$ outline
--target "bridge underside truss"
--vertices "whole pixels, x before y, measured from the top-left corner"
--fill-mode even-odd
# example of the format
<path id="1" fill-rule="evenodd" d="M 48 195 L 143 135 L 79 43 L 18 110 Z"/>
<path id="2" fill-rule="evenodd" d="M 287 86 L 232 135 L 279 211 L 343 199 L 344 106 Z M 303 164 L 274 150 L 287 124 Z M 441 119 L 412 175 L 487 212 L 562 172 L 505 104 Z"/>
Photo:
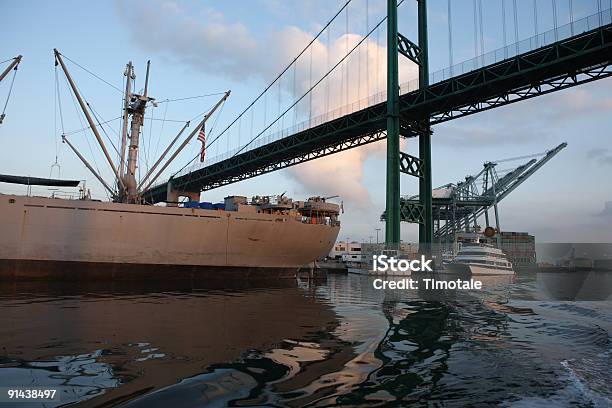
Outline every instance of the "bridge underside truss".
<path id="1" fill-rule="evenodd" d="M 400 112 L 401 134 L 405 137 L 417 136 L 422 130 L 422 118 L 429 116 L 433 125 L 476 113 L 612 76 L 612 23 L 596 29 L 434 84 L 424 89 L 403 94 L 400 98 Z M 369 143 L 385 138 L 386 118 L 386 102 L 375 105 L 322 124 L 184 175 L 172 179 L 172 185 L 184 190 L 205 191 Z M 147 202 L 158 202 L 166 200 L 167 184 L 154 187 L 145 193 L 144 197 Z"/>

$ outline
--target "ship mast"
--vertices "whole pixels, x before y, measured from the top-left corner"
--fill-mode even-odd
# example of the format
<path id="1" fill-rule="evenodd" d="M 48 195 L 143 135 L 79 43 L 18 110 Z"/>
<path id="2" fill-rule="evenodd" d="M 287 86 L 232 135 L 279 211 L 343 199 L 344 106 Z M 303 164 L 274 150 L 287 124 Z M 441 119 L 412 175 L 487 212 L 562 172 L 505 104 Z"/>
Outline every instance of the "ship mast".
<path id="1" fill-rule="evenodd" d="M 124 107 L 121 143 L 119 170 L 120 176 L 123 177 L 125 169 L 125 154 L 126 150 L 129 119 L 128 111 L 131 98 L 131 92 L 132 82 L 135 78 L 132 62 L 130 60 L 126 66 L 126 70 L 124 74 L 126 77 L 126 84 L 124 100 Z M 122 184 L 117 179 L 120 199 L 126 196 L 122 188 Z"/>
<path id="2" fill-rule="evenodd" d="M 206 122 L 230 95 L 230 91 L 227 91 L 211 110 L 206 113 L 201 121 L 155 175 L 148 182 L 147 186 L 143 190 L 142 187 L 178 140 L 189 125 L 189 121 L 185 124 L 153 166 L 138 184 L 136 178 L 136 171 L 138 167 L 138 153 L 141 131 L 143 125 L 147 104 L 155 99 L 148 96 L 148 90 L 150 67 L 150 61 L 147 62 L 147 66 L 144 90 L 142 96 L 131 91 L 135 78 L 134 67 L 131 61 L 126 65 L 125 73 L 126 81 L 124 100 L 124 110 L 122 126 L 121 144 L 118 167 L 113 162 L 89 111 L 88 106 L 81 96 L 58 50 L 54 49 L 56 60 L 56 65 L 60 65 L 65 74 L 69 84 L 99 144 L 117 179 L 117 192 L 114 192 L 101 176 L 67 139 L 63 134 L 62 139 L 72 149 L 85 165 L 111 194 L 115 202 L 138 204 L 142 201 L 141 192 L 146 190 L 163 172 L 192 139 L 198 130 L 202 129 Z M 125 157 L 127 149 L 127 162 Z"/>
<path id="3" fill-rule="evenodd" d="M 146 75 L 144 92 L 143 95 L 132 94 L 130 100 L 127 113 L 132 115 L 130 138 L 130 142 L 128 154 L 128 160 L 127 171 L 124 176 L 127 190 L 127 195 L 126 199 L 128 203 L 139 203 L 139 193 L 136 178 L 136 172 L 138 157 L 138 151 L 140 135 L 140 131 L 143 124 L 146 106 L 148 102 L 155 99 L 147 96 L 150 67 L 150 61 L 148 61 Z"/>

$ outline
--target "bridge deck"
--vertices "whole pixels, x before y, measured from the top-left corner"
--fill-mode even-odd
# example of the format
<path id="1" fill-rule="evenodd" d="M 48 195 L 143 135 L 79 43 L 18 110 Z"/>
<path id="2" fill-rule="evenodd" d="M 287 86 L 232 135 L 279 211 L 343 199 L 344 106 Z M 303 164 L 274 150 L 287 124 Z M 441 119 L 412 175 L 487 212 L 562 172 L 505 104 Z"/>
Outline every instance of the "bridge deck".
<path id="1" fill-rule="evenodd" d="M 612 75 L 612 23 L 598 28 L 519 55 L 431 85 L 423 90 L 416 90 L 400 96 L 400 111 L 403 137 L 409 137 L 418 135 L 420 121 L 427 116 L 435 124 L 610 76 Z M 382 102 L 251 150 L 239 154 L 190 173 L 172 179 L 172 187 L 188 191 L 205 191 L 287 167 L 385 138 L 386 118 L 386 103 Z M 145 201 L 158 202 L 166 200 L 167 184 L 161 184 L 144 193 Z"/>

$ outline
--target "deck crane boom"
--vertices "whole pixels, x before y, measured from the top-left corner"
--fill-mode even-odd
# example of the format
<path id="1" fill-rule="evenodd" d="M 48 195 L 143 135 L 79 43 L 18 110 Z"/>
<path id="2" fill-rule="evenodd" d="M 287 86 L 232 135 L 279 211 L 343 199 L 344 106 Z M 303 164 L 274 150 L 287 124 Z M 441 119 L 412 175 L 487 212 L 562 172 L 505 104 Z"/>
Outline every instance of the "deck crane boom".
<path id="1" fill-rule="evenodd" d="M 0 116 L 0 124 L 2 124 L 5 117 L 5 113 L 7 105 L 11 95 L 12 89 L 14 82 L 14 78 L 15 78 L 19 63 L 20 63 L 23 55 L 19 55 L 16 57 L 14 57 L 9 65 L 5 70 L 0 73 L 0 83 L 12 70 L 14 73 L 13 80 L 12 80 L 6 100 L 4 104 L 3 110 Z"/>

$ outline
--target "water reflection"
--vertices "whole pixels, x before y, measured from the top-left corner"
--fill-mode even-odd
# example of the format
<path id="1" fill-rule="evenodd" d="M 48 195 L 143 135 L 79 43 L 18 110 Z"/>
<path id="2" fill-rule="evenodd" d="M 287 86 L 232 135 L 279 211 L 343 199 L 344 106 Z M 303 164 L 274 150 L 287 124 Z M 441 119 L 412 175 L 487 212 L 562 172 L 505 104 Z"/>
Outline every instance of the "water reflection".
<path id="1" fill-rule="evenodd" d="M 550 276 L 533 275 L 515 277 L 482 277 L 483 290 L 406 290 L 375 290 L 371 278 L 360 276 L 333 276 L 321 281 L 258 282 L 256 287 L 244 282 L 231 287 L 193 282 L 146 286 L 123 283 L 86 285 L 13 284 L 0 288 L 0 337 L 3 341 L 0 362 L 0 386 L 26 384 L 62 386 L 62 404 L 79 401 L 82 406 L 120 405 L 142 407 L 193 406 L 394 406 L 537 405 L 552 401 L 558 405 L 607 406 L 612 400 L 612 388 L 600 378 L 609 378 L 612 319 L 610 301 L 597 301 L 611 282 L 609 274 L 583 279 L 598 279 L 593 292 L 585 282 L 579 292 L 583 302 L 568 301 L 567 292 L 550 290 Z"/>

